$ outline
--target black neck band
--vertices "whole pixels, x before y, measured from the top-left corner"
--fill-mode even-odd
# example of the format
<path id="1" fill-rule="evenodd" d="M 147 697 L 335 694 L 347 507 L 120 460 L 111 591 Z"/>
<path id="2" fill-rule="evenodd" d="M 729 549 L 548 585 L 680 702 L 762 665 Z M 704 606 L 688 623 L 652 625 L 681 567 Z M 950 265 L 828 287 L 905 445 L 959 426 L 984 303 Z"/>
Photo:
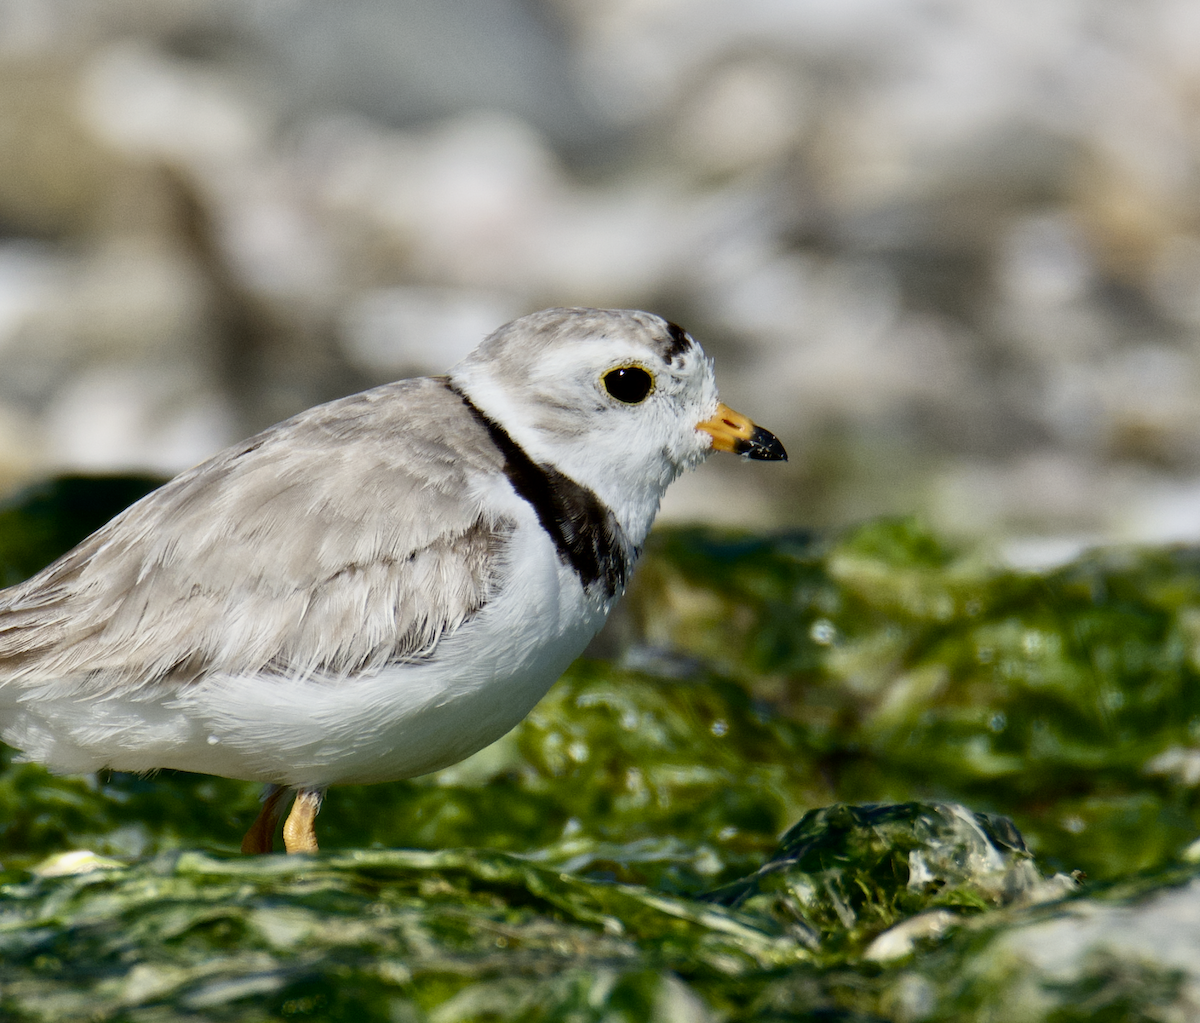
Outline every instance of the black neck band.
<path id="1" fill-rule="evenodd" d="M 518 443 L 498 424 L 481 411 L 468 397 L 452 385 L 447 384 L 485 429 L 505 458 L 505 473 L 514 489 L 535 511 L 542 526 L 553 540 L 560 559 L 577 573 L 585 589 L 598 582 L 603 584 L 606 595 L 613 596 L 624 587 L 630 567 L 630 556 L 619 525 L 612 513 L 594 493 L 552 467 L 535 463 Z"/>

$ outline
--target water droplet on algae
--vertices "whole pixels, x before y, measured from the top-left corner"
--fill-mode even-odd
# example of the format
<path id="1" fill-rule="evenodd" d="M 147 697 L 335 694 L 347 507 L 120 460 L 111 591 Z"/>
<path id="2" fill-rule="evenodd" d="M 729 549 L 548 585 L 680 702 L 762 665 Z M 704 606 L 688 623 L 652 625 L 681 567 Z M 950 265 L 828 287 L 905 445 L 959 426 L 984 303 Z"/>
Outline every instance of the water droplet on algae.
<path id="1" fill-rule="evenodd" d="M 809 631 L 810 638 L 815 642 L 821 645 L 829 645 L 833 643 L 836 638 L 836 629 L 832 622 L 827 619 L 822 618 L 814 621 Z"/>
<path id="2" fill-rule="evenodd" d="M 718 719 L 713 722 L 710 727 L 710 731 L 714 736 L 721 737 L 725 735 L 728 731 L 728 724 L 723 720 Z"/>
<path id="3" fill-rule="evenodd" d="M 642 772 L 638 767 L 630 767 L 626 772 L 626 787 L 628 791 L 636 795 L 642 793 L 645 789 Z"/>
<path id="4" fill-rule="evenodd" d="M 989 729 L 994 733 L 998 733 L 1004 730 L 1007 724 L 1007 720 L 1006 715 L 1002 712 L 996 712 L 991 717 L 988 724 Z"/>

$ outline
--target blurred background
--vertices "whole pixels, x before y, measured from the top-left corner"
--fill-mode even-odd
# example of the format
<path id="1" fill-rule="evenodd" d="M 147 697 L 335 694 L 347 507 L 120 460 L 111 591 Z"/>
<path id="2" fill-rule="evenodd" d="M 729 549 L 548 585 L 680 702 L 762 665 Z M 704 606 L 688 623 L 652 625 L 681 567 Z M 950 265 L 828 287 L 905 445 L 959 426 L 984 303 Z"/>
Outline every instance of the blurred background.
<path id="1" fill-rule="evenodd" d="M 714 459 L 671 491 L 665 516 L 762 526 L 834 526 L 882 513 L 917 511 L 943 532 L 987 540 L 1016 564 L 1051 563 L 1094 541 L 1200 540 L 1200 11 L 1194 0 L 338 0 L 0 0 L 0 495 L 54 472 L 176 471 L 305 406 L 387 380 L 446 369 L 496 325 L 551 304 L 645 307 L 681 322 L 716 357 L 723 398 L 781 436 L 793 459 L 785 468 Z"/>

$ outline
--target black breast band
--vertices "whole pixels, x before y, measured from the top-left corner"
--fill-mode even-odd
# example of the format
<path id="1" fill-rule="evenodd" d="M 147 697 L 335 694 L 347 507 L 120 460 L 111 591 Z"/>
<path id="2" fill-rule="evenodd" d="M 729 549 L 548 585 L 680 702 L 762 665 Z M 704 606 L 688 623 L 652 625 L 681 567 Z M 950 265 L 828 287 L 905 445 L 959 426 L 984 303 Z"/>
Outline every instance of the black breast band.
<path id="1" fill-rule="evenodd" d="M 628 549 L 614 515 L 593 492 L 550 466 L 536 464 L 518 443 L 498 424 L 481 411 L 466 395 L 447 383 L 447 387 L 461 399 L 466 407 L 485 428 L 505 459 L 505 473 L 516 492 L 534 509 L 542 526 L 553 540 L 560 559 L 574 569 L 585 589 L 598 582 L 603 583 L 605 594 L 611 597 L 624 587 L 631 566 Z"/>

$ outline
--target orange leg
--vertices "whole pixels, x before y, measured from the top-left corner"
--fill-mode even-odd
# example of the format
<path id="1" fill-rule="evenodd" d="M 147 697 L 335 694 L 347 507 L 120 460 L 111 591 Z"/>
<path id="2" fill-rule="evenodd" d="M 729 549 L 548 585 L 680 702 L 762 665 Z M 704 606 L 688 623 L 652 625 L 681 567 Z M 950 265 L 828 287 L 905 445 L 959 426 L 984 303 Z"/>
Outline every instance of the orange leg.
<path id="1" fill-rule="evenodd" d="M 273 853 L 274 835 L 282 812 L 281 803 L 288 792 L 286 788 L 271 784 L 265 791 L 262 808 L 258 816 L 245 835 L 241 844 L 241 851 L 245 854 Z"/>
<path id="2" fill-rule="evenodd" d="M 284 826 L 284 840 L 286 849 L 289 854 L 302 853 L 314 853 L 318 851 L 318 846 L 314 824 L 321 805 L 323 794 L 320 790 L 301 789 L 297 793 L 292 809 Z"/>

